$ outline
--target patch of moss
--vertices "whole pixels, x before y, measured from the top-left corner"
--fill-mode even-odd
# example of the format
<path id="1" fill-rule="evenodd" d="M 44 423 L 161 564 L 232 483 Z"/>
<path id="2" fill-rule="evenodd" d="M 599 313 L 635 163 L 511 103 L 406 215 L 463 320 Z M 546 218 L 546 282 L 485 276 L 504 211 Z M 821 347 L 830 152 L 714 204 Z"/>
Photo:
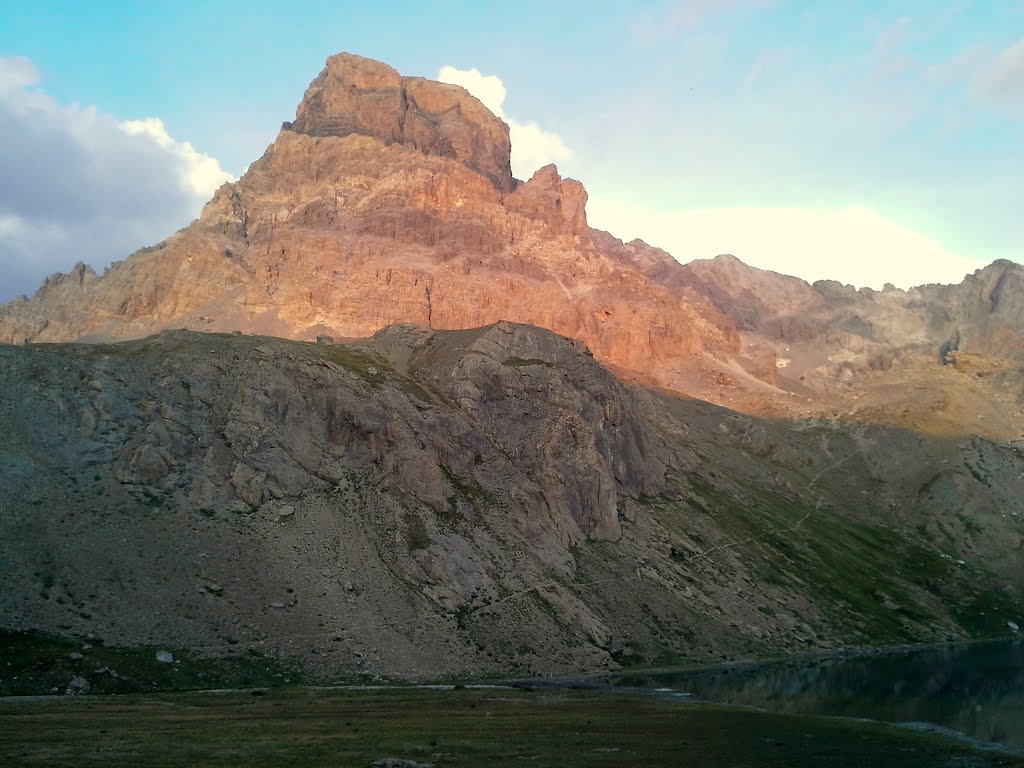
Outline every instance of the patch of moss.
<path id="1" fill-rule="evenodd" d="M 960 604 L 954 613 L 959 624 L 975 638 L 984 638 L 1009 635 L 1008 620 L 1021 625 L 1024 614 L 1023 607 L 1000 587 L 993 584 L 990 589 L 978 592 Z"/>

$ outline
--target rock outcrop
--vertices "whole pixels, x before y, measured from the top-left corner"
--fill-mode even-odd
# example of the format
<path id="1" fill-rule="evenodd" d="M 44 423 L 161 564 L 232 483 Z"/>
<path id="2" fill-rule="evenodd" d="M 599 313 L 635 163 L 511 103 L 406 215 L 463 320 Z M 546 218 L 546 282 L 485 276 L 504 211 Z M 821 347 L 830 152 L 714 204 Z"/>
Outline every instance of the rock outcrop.
<path id="1" fill-rule="evenodd" d="M 1024 468 L 1015 448 L 984 440 L 937 440 L 899 429 L 759 420 L 624 385 L 599 365 L 581 343 L 533 327 L 501 323 L 480 329 L 445 332 L 403 324 L 351 345 L 175 331 L 121 344 L 0 346 L 0 627 L 166 649 L 175 659 L 209 655 L 279 656 L 319 680 L 350 676 L 536 675 L 681 660 L 704 661 L 836 646 L 946 640 L 1002 632 L 1021 617 Z"/>
<path id="2" fill-rule="evenodd" d="M 297 110 L 295 121 L 285 124 L 284 129 L 317 137 L 359 134 L 379 140 L 388 145 L 401 144 L 430 155 L 453 158 L 487 178 L 502 192 L 511 192 L 515 186 L 510 167 L 510 144 L 508 127 L 461 87 L 417 78 L 405 78 L 385 64 L 342 52 L 328 59 L 324 70 L 311 84 Z"/>
<path id="3" fill-rule="evenodd" d="M 832 281 L 819 281 L 811 285 L 802 280 L 753 268 L 726 254 L 711 260 L 694 261 L 669 274 L 658 274 L 658 280 L 677 289 L 684 284 L 710 299 L 718 311 L 731 318 L 742 333 L 779 343 L 813 342 L 829 353 L 844 347 L 873 351 L 883 349 L 937 350 L 944 341 L 956 337 L 963 351 L 997 356 L 1024 362 L 1024 266 L 1002 259 L 974 272 L 957 285 L 921 285 L 906 291 L 888 285 L 884 290 L 859 289 Z"/>

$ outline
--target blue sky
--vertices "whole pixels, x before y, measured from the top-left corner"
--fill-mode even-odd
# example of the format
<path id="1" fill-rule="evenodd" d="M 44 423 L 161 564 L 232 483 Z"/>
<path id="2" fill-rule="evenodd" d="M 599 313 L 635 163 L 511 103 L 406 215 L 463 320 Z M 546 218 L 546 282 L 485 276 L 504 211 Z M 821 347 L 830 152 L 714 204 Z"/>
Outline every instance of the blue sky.
<path id="1" fill-rule="evenodd" d="M 860 285 L 950 282 L 996 258 L 1024 258 L 1024 0 L 863 2 L 848 0 L 675 0 L 663 2 L 356 3 L 309 0 L 290 2 L 8 2 L 0 6 L 0 137 L 0 239 L 0 301 L 35 289 L 43 275 L 82 259 L 100 267 L 187 224 L 217 183 L 242 173 L 264 150 L 330 54 L 345 50 L 386 61 L 404 74 L 457 80 L 500 111 L 513 128 L 515 171 L 524 177 L 531 165 L 551 159 L 588 188 L 590 222 L 627 240 L 638 236 L 686 261 L 729 251 L 751 264 L 813 279 L 830 277 Z"/>

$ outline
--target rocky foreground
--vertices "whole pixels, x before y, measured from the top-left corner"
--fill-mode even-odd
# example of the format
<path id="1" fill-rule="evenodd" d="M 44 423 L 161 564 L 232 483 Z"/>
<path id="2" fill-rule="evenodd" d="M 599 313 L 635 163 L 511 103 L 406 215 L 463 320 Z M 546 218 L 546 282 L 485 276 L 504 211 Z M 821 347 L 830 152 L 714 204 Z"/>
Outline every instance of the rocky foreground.
<path id="1" fill-rule="evenodd" d="M 176 331 L 121 344 L 0 346 L 0 626 L 127 645 L 148 644 L 210 656 L 264 653 L 299 662 L 312 676 L 385 675 L 421 679 L 450 675 L 526 675 L 776 654 L 800 650 L 966 638 L 1010 633 L 1007 622 L 1023 625 L 1024 457 L 1012 443 L 978 437 L 933 437 L 897 427 L 819 419 L 758 420 L 702 402 L 624 385 L 597 363 L 583 344 L 533 327 L 502 323 L 475 330 L 443 332 L 404 324 L 352 345 L 312 344 L 261 337 Z"/>

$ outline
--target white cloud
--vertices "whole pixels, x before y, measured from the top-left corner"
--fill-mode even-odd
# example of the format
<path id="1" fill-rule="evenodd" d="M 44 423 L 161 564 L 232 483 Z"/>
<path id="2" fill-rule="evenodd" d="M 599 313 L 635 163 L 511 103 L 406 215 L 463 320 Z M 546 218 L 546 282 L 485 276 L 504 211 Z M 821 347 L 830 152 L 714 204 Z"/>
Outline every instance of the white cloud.
<path id="1" fill-rule="evenodd" d="M 512 145 L 511 162 L 513 174 L 516 178 L 529 179 L 536 170 L 551 163 L 564 163 L 572 158 L 573 152 L 556 133 L 545 131 L 535 122 L 522 123 L 509 119 L 510 137 Z"/>
<path id="2" fill-rule="evenodd" d="M 977 83 L 977 87 L 981 94 L 995 103 L 1005 107 L 1014 112 L 1024 115 L 1024 37 L 1002 50 L 981 75 Z"/>
<path id="3" fill-rule="evenodd" d="M 147 136 L 172 155 L 177 157 L 181 163 L 183 177 L 194 194 L 205 200 L 212 196 L 218 187 L 234 178 L 231 174 L 223 170 L 216 159 L 195 150 L 191 143 L 175 141 L 168 133 L 161 119 L 154 117 L 148 117 L 141 120 L 133 120 L 120 123 L 119 128 L 129 136 Z"/>
<path id="4" fill-rule="evenodd" d="M 35 85 L 39 80 L 39 74 L 37 69 L 27 57 L 0 57 L 0 93 L 6 93 L 26 88 Z"/>
<path id="5" fill-rule="evenodd" d="M 0 57 L 0 172 L 0 302 L 21 293 L 33 293 L 48 273 L 67 270 L 78 260 L 84 261 L 99 269 L 145 245 L 156 243 L 195 217 L 216 186 L 231 178 L 215 160 L 170 136 L 158 118 L 124 122 L 93 107 L 63 106 L 39 88 L 41 74 L 29 59 Z"/>
<path id="6" fill-rule="evenodd" d="M 496 116 L 505 121 L 509 126 L 511 145 L 511 163 L 513 175 L 521 179 L 528 179 L 539 168 L 550 163 L 561 163 L 572 159 L 573 153 L 558 134 L 542 129 L 535 121 L 521 122 L 506 115 L 502 106 L 508 93 L 501 79 L 493 75 L 484 75 L 476 68 L 462 70 L 446 65 L 441 68 L 438 74 L 438 81 L 461 86 L 478 99 Z"/>
<path id="7" fill-rule="evenodd" d="M 920 232 L 905 228 L 864 207 L 823 210 L 792 208 L 744 208 L 655 213 L 627 205 L 591 198 L 588 208 L 590 224 L 628 240 L 637 237 L 668 252 L 682 262 L 729 253 L 753 266 L 799 277 L 811 282 L 821 279 L 831 279 L 861 287 L 881 288 L 886 282 L 904 288 L 927 283 L 955 283 L 983 265 L 947 250 Z"/>
<path id="8" fill-rule="evenodd" d="M 503 104 L 507 95 L 507 91 L 499 77 L 492 75 L 484 75 L 476 68 L 461 70 L 449 65 L 445 65 L 439 70 L 438 81 L 461 86 L 468 91 L 493 113 L 504 120 Z"/>

